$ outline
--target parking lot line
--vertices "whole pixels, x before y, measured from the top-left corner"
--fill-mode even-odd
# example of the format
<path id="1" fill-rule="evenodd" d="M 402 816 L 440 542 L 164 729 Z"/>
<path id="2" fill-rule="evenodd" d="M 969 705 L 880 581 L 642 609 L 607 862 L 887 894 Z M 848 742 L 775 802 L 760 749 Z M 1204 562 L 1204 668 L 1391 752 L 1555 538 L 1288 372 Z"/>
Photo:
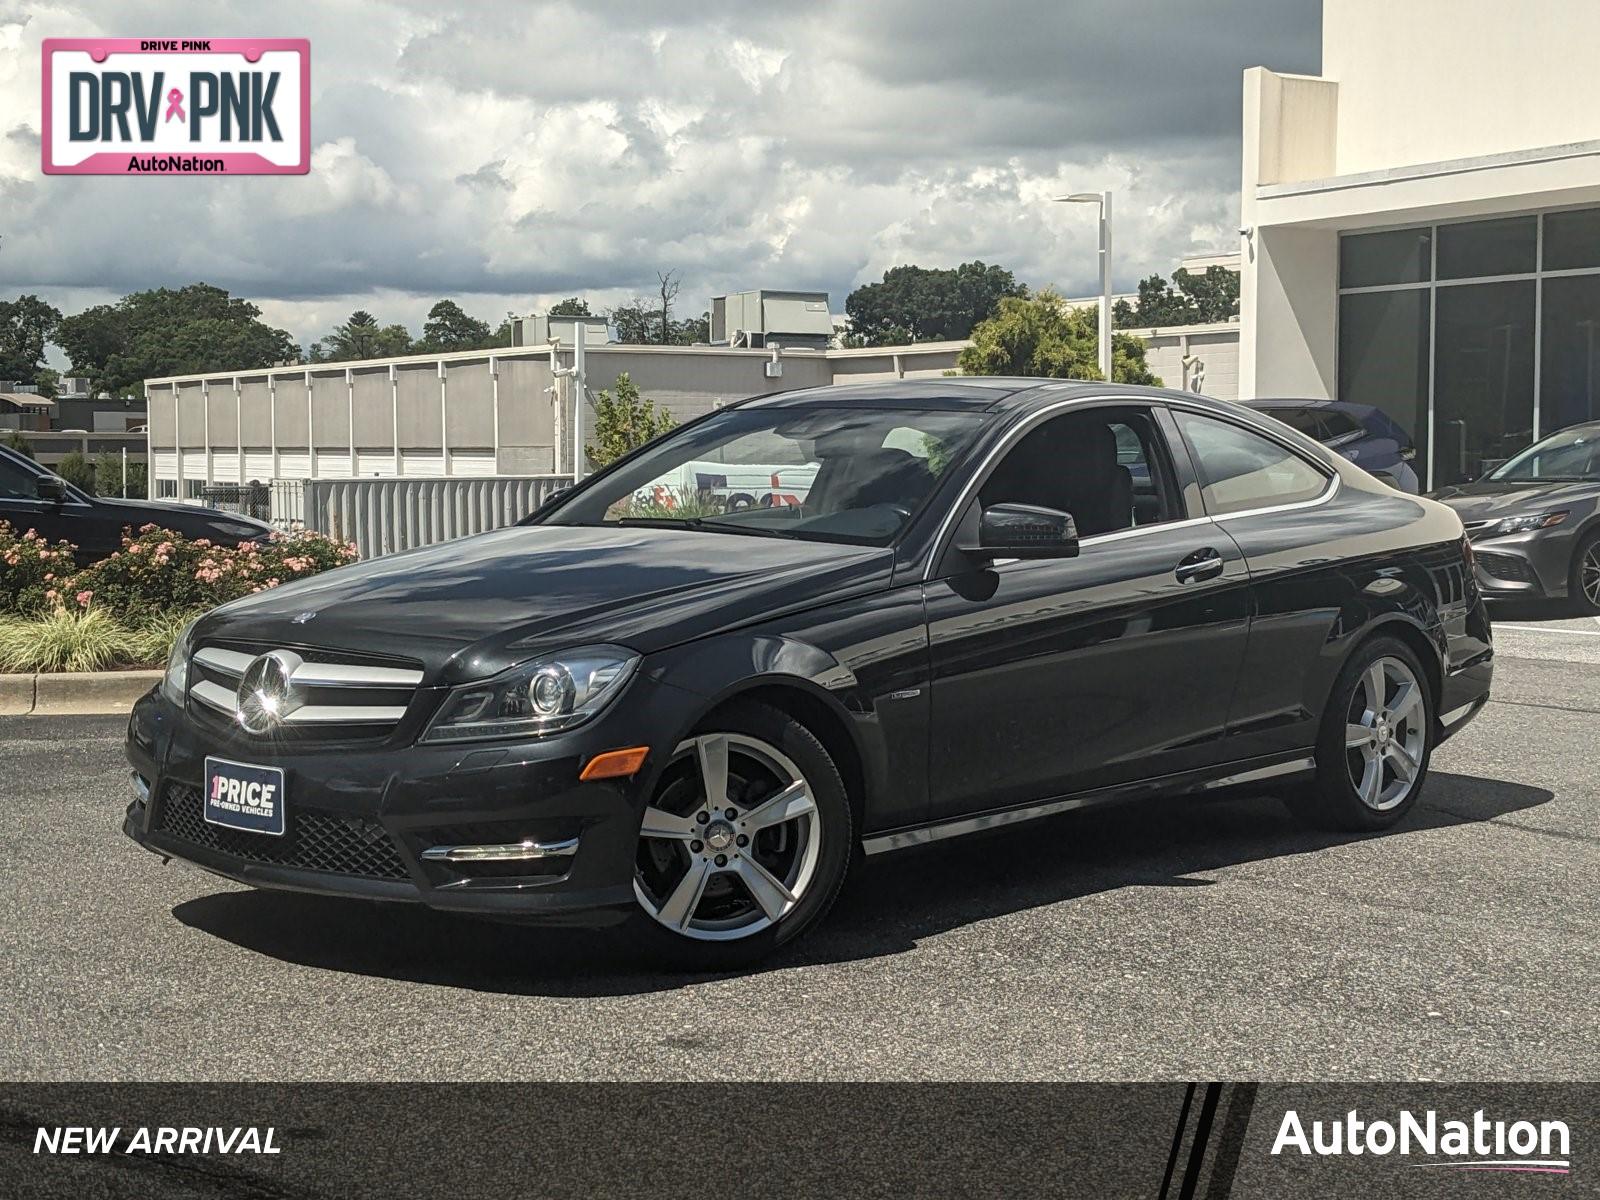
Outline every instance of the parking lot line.
<path id="1" fill-rule="evenodd" d="M 1581 636 L 1600 637 L 1600 630 L 1583 630 L 1497 623 L 1494 628 L 1498 630 L 1511 630 L 1525 632 L 1551 634 L 1563 634 L 1575 636 Z"/>

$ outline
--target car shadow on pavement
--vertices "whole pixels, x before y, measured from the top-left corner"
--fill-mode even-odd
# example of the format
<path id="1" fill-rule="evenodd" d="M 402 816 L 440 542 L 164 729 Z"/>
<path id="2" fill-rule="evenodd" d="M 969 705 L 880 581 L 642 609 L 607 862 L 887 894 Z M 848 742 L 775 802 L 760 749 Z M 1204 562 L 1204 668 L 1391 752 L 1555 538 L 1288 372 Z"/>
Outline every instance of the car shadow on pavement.
<path id="1" fill-rule="evenodd" d="M 908 952 L 922 939 L 984 920 L 1124 888 L 1211 886 L 1205 872 L 1365 841 L 1379 841 L 1457 825 L 1494 821 L 1552 800 L 1550 791 L 1514 783 L 1435 772 L 1422 802 L 1394 829 L 1369 836 L 1308 831 L 1270 797 L 1176 797 L 1092 809 L 868 861 L 852 878 L 829 917 L 794 949 L 779 954 L 750 973 L 819 963 L 856 961 Z M 616 931 L 536 928 L 495 924 L 406 905 L 353 901 L 286 892 L 228 890 L 181 903 L 171 911 L 180 922 L 257 954 L 327 970 L 503 994 L 584 997 L 642 994 L 685 987 L 719 977 L 643 970 Z"/>

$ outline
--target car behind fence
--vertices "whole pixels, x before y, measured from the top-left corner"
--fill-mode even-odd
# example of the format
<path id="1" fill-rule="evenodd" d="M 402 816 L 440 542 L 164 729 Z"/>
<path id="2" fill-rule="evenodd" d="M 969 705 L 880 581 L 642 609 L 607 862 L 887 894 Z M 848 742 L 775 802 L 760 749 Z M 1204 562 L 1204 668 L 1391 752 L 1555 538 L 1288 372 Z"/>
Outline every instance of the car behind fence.
<path id="1" fill-rule="evenodd" d="M 266 521 L 284 531 L 311 529 L 356 544 L 362 558 L 375 557 L 506 526 L 520 520 L 557 490 L 571 485 L 570 475 L 433 478 L 344 478 L 261 482 L 206 487 L 202 498 L 206 504 Z"/>

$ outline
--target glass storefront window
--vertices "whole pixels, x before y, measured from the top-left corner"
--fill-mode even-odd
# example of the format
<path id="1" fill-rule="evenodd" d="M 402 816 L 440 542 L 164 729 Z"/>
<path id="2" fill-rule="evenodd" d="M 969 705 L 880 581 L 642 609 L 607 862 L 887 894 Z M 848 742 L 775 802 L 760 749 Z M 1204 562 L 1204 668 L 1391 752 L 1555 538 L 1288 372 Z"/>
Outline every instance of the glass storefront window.
<path id="1" fill-rule="evenodd" d="M 1600 420 L 1600 298 L 1600 275 L 1581 275 L 1543 280 L 1540 399 L 1540 431 L 1545 435 L 1578 423 Z"/>
<path id="2" fill-rule="evenodd" d="M 1347 294 L 1340 298 L 1338 390 L 1340 401 L 1377 405 L 1404 429 L 1418 448 L 1427 446 L 1427 417 L 1429 362 L 1430 291 L 1425 288 Z"/>
<path id="3" fill-rule="evenodd" d="M 1431 231 L 1427 227 L 1346 236 L 1340 239 L 1340 287 L 1347 288 L 1425 282 L 1429 279 L 1431 270 Z"/>
<path id="4" fill-rule="evenodd" d="M 1547 213 L 1544 218 L 1543 253 L 1543 269 L 1547 271 L 1589 268 L 1600 268 L 1600 209 L 1581 210 Z"/>
<path id="5" fill-rule="evenodd" d="M 1532 440 L 1535 284 L 1534 280 L 1440 287 L 1437 291 L 1432 485 L 1439 487 L 1478 478 L 1486 469 L 1512 456 Z"/>
<path id="6" fill-rule="evenodd" d="M 1534 215 L 1481 221 L 1441 225 L 1438 229 L 1438 279 L 1454 279 L 1532 273 L 1536 268 L 1537 238 L 1537 219 Z"/>

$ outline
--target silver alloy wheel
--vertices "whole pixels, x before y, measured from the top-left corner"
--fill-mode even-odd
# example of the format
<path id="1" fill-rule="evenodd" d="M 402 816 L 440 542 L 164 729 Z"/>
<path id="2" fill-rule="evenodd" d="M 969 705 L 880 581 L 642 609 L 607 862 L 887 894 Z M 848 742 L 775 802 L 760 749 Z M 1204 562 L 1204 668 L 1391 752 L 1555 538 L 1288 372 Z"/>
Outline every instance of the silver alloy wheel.
<path id="1" fill-rule="evenodd" d="M 634 891 L 641 906 L 659 923 L 676 933 L 699 940 L 737 940 L 763 931 L 792 911 L 813 881 L 821 846 L 821 821 L 810 785 L 794 762 L 768 743 L 743 733 L 710 733 L 680 743 L 663 777 L 664 785 L 645 812 L 641 826 L 641 866 L 635 870 Z"/>
<path id="2" fill-rule="evenodd" d="M 1408 664 L 1396 657 L 1382 657 L 1369 664 L 1358 683 L 1347 714 L 1346 757 L 1350 780 L 1363 804 L 1376 811 L 1386 811 L 1399 805 L 1411 793 L 1420 770 L 1428 733 L 1424 687 Z"/>
<path id="3" fill-rule="evenodd" d="M 1584 595 L 1592 606 L 1600 607 L 1600 541 L 1596 541 L 1589 548 L 1580 565 L 1579 572 L 1579 582 Z"/>

